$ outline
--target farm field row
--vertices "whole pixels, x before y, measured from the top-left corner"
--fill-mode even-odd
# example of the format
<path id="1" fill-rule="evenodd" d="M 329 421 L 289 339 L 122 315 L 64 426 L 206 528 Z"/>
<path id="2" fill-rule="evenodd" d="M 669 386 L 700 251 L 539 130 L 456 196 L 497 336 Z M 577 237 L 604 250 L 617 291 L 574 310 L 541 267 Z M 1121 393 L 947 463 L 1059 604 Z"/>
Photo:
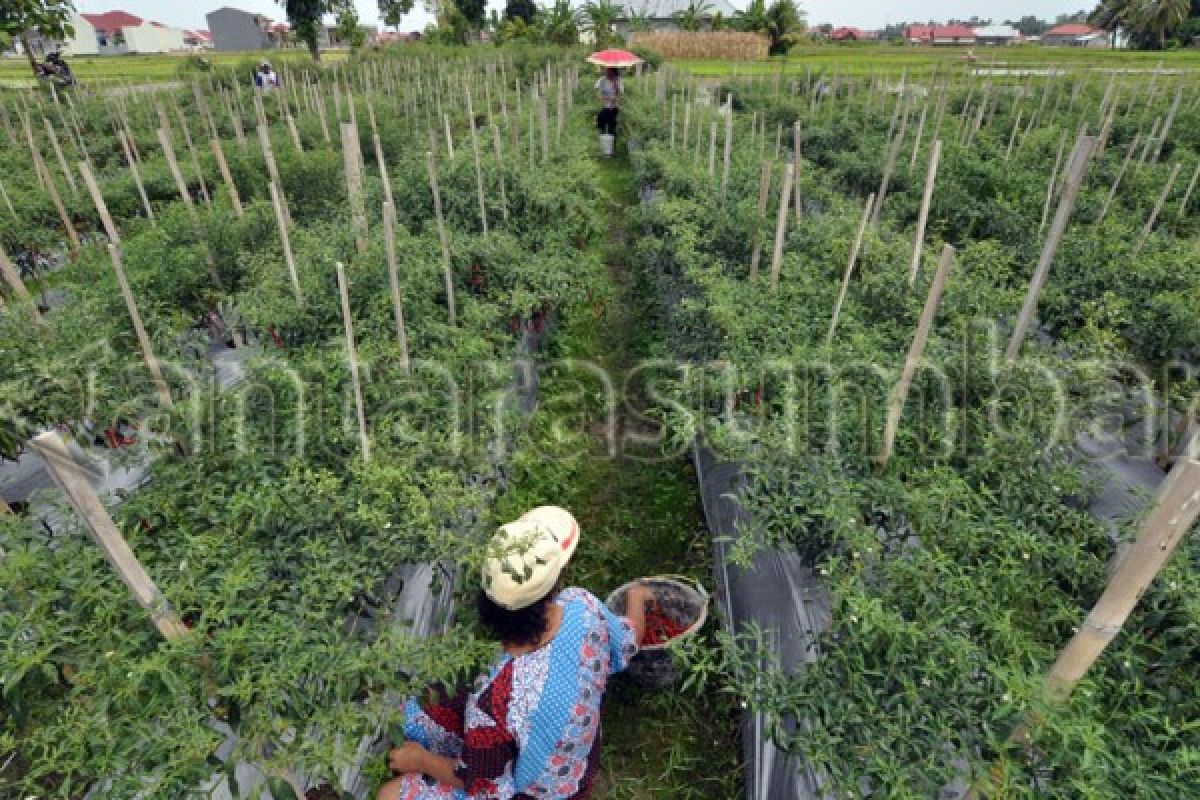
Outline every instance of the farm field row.
<path id="1" fill-rule="evenodd" d="M 797 46 L 786 56 L 757 61 L 682 60 L 673 62 L 694 75 L 711 77 L 738 74 L 802 73 L 806 70 L 836 70 L 844 75 L 899 74 L 905 70 L 915 75 L 953 68 L 966 68 L 964 60 L 965 48 L 904 47 L 878 44 Z M 1072 71 L 1153 70 L 1161 63 L 1163 69 L 1200 70 L 1200 49 L 1160 52 L 1074 48 L 1050 48 L 1030 45 L 1001 48 L 975 48 L 978 69 L 1001 64 L 1022 68 L 1058 68 Z"/>
<path id="2" fill-rule="evenodd" d="M 587 342 L 597 300 L 614 291 L 603 264 L 609 227 L 605 182 L 595 169 L 587 113 L 575 104 L 579 66 L 552 50 L 509 53 L 486 50 L 430 65 L 418 59 L 376 57 L 341 69 L 297 71 L 281 92 L 257 97 L 244 86 L 197 86 L 156 95 L 31 97 L 2 106 L 7 129 L 0 240 L 15 269 L 5 275 L 0 331 L 4 508 L 0 508 L 0 632 L 4 703 L 0 708 L 0 784 L 25 796 L 178 796 L 202 786 L 252 797 L 263 782 L 277 799 L 328 784 L 364 797 L 386 771 L 380 755 L 402 720 L 397 694 L 467 678 L 492 655 L 466 606 L 489 532 L 524 502 L 596 498 L 516 477 L 540 456 L 528 426 L 558 428 L 553 410 L 529 415 L 530 387 L 513 365 L 555 339 L 549 321 Z M 135 476 L 105 501 L 115 523 L 155 586 L 140 608 L 72 510 L 56 495 L 7 480 L 13 466 L 30 462 L 30 438 L 49 427 L 73 446 L 72 455 Z M 629 692 L 616 698 L 627 736 L 611 744 L 609 798 L 638 796 L 639 774 L 670 787 L 713 762 L 711 737 L 687 738 L 670 719 L 714 720 L 706 700 L 650 702 Z M 594 555 L 580 561 L 583 578 L 615 582 L 618 570 L 649 568 L 646 552 L 606 536 L 659 478 L 687 486 L 669 471 L 645 473 L 602 514 L 585 507 L 578 513 L 595 526 Z M 680 747 L 674 772 L 646 759 L 634 731 Z M 656 508 L 658 535 L 677 535 L 675 521 L 695 514 L 671 503 Z M 88 478 L 111 488 L 105 468 Z"/>
<path id="3" fill-rule="evenodd" d="M 1200 237 L 1200 97 L 1192 80 L 1099 75 L 994 79 L 949 73 L 914 87 L 894 72 L 863 76 L 829 65 L 806 74 L 709 79 L 683 73 L 645 76 L 627 109 L 644 203 L 634 219 L 637 269 L 666 322 L 665 351 L 688 368 L 663 385 L 660 413 L 680 441 L 697 436 L 742 477 L 704 490 L 708 501 L 738 500 L 717 574 L 728 579 L 723 671 L 751 713 L 745 768 L 755 796 L 966 796 L 1050 798 L 1172 798 L 1200 793 L 1195 770 L 1200 586 L 1192 493 L 1200 489 L 1200 469 L 1192 451 L 1199 328 L 1189 319 L 1200 285 L 1194 254 Z M 1146 588 L 1128 620 L 1113 616 L 1113 586 L 1178 541 L 1180 551 Z M 1099 625 L 1105 642 L 1081 659 L 1080 642 Z"/>

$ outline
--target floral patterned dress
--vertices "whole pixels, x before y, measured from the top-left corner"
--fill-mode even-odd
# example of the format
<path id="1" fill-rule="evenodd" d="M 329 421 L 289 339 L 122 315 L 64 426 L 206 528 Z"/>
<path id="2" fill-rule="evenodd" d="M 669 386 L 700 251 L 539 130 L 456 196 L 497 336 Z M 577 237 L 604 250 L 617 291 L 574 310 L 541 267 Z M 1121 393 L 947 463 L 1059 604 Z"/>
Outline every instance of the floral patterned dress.
<path id="1" fill-rule="evenodd" d="M 424 775 L 404 775 L 399 797 L 404 800 L 582 800 L 588 796 L 598 760 L 600 733 L 600 705 L 609 677 L 623 670 L 637 651 L 636 637 L 628 621 L 612 613 L 598 598 L 583 589 L 573 588 L 562 591 L 554 601 L 564 610 L 560 627 L 552 641 L 538 650 L 515 657 L 505 654 L 477 682 L 473 690 L 424 709 L 412 698 L 406 704 L 406 736 L 437 755 L 457 759 L 456 772 L 466 789 L 453 789 Z"/>

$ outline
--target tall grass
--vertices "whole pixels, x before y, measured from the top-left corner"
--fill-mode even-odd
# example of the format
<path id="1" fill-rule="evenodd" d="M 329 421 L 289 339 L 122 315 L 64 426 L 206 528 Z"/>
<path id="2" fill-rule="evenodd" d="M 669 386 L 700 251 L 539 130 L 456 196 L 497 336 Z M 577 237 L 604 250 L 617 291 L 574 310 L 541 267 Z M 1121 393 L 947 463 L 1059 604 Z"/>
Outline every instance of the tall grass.
<path id="1" fill-rule="evenodd" d="M 767 58 L 770 40 L 759 34 L 724 31 L 714 32 L 654 31 L 634 33 L 630 40 L 631 45 L 652 49 L 671 59 L 702 59 L 753 60 Z"/>

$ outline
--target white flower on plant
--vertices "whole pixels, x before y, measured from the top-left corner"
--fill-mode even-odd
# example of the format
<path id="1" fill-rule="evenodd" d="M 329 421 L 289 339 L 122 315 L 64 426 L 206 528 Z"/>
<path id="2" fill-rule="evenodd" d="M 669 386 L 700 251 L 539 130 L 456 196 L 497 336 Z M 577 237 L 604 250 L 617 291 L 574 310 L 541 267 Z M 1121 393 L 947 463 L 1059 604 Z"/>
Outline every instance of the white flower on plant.
<path id="1" fill-rule="evenodd" d="M 1030 559 L 1030 554 L 1027 552 L 1023 552 L 1022 555 L 1022 559 L 1026 561 Z"/>
<path id="2" fill-rule="evenodd" d="M 1002 697 L 1003 701 L 1006 703 L 1011 702 L 1011 694 L 1007 692 L 1005 692 Z"/>

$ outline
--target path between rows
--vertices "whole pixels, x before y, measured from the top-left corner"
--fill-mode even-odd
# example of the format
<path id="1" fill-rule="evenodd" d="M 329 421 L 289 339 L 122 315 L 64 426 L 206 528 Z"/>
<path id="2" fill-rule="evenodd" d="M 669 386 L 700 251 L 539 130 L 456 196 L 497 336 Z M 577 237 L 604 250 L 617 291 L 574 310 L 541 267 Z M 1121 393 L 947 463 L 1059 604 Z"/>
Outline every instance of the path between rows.
<path id="1" fill-rule="evenodd" d="M 654 574 L 687 574 L 711 586 L 710 538 L 703 521 L 691 463 L 686 457 L 653 460 L 606 453 L 604 415 L 580 411 L 578 375 L 558 381 L 552 372 L 543 379 L 531 428 L 536 441 L 561 444 L 555 457 L 532 459 L 518 467 L 513 487 L 502 500 L 509 514 L 540 503 L 557 503 L 573 511 L 580 521 L 583 536 L 568 582 L 586 587 L 602 597 L 631 578 Z M 723 800 L 741 796 L 740 744 L 737 740 L 738 711 L 724 692 L 645 691 L 621 676 L 611 685 L 604 713 L 602 762 L 593 800 L 657 798 Z M 600 180 L 608 201 L 610 234 L 602 249 L 606 269 L 596 278 L 603 301 L 563 315 L 564 322 L 551 338 L 551 358 L 584 358 L 601 366 L 620 388 L 627 372 L 663 338 L 653 330 L 651 306 L 626 263 L 626 215 L 639 198 L 627 155 L 600 164 Z M 617 435 L 634 425 L 621 402 Z M 566 420 L 567 433 L 553 431 Z"/>

